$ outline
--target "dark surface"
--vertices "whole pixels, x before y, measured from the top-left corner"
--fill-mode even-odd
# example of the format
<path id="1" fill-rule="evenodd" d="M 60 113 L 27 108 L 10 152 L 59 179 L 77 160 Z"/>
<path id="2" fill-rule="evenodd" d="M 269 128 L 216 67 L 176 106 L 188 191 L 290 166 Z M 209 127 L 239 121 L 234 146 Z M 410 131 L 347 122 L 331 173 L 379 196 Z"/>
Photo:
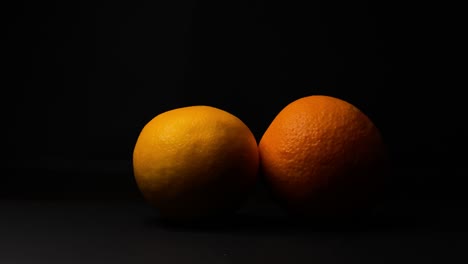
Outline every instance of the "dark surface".
<path id="1" fill-rule="evenodd" d="M 93 184 L 83 175 L 74 181 L 75 185 L 59 192 L 53 190 L 49 196 L 38 193 L 23 192 L 23 199 L 9 197 L 0 201 L 0 263 L 251 263 L 413 263 L 417 262 L 440 263 L 465 263 L 468 259 L 466 252 L 468 229 L 467 200 L 464 192 L 455 192 L 450 196 L 444 195 L 448 190 L 441 191 L 437 197 L 432 190 L 417 190 L 410 186 L 395 188 L 390 184 L 384 199 L 370 214 L 355 221 L 337 219 L 333 222 L 320 222 L 313 219 L 305 221 L 289 215 L 273 201 L 261 184 L 237 213 L 225 219 L 213 219 L 194 224 L 175 224 L 162 221 L 155 209 L 150 207 L 142 198 L 135 185 L 126 183 L 118 190 L 110 190 L 110 186 Z M 408 169 L 397 171 L 401 178 L 411 175 L 420 177 L 434 172 L 427 169 Z M 113 174 L 109 168 L 107 176 L 109 180 Z M 465 174 L 465 170 L 458 170 L 460 175 Z M 64 173 L 61 177 L 71 177 Z M 127 178 L 132 182 L 130 173 Z"/>
<path id="2" fill-rule="evenodd" d="M 159 220 L 157 213 L 139 199 L 131 201 L 127 200 L 88 200 L 84 201 L 68 200 L 12 200 L 0 202 L 1 217 L 0 222 L 0 263 L 199 263 L 402 263 L 465 263 L 468 259 L 466 253 L 468 231 L 460 222 L 437 223 L 430 219 L 419 219 L 415 222 L 410 220 L 411 215 L 401 214 L 397 217 L 371 221 L 364 225 L 333 226 L 319 225 L 300 225 L 290 220 L 276 207 L 265 204 L 250 204 L 242 209 L 237 216 L 223 222 L 217 222 L 202 226 L 176 226 L 163 223 Z M 457 208 L 446 208 L 446 215 L 459 213 Z"/>

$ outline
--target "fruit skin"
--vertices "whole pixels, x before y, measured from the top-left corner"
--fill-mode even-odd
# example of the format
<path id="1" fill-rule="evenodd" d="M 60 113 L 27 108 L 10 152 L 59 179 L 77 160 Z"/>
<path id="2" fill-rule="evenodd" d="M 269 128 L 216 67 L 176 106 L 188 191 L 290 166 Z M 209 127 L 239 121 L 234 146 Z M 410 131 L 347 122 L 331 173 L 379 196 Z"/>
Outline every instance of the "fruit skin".
<path id="1" fill-rule="evenodd" d="M 146 124 L 142 130 L 136 142 L 133 154 L 133 162 L 134 174 L 137 185 L 146 200 L 153 206 L 158 209 L 163 219 L 176 221 L 195 220 L 228 214 L 236 210 L 240 206 L 256 183 L 258 178 L 259 155 L 256 139 L 248 127 L 237 117 L 223 110 L 209 106 L 200 105 L 178 108 L 159 114 Z"/>
<path id="2" fill-rule="evenodd" d="M 383 190 L 383 185 L 387 176 L 388 164 L 387 151 L 379 131 L 367 116 L 350 103 L 334 97 L 322 95 L 312 95 L 295 100 L 281 110 L 271 123 L 259 142 L 260 164 L 261 173 L 274 198 L 293 214 L 322 218 L 351 217 L 372 207 Z"/>

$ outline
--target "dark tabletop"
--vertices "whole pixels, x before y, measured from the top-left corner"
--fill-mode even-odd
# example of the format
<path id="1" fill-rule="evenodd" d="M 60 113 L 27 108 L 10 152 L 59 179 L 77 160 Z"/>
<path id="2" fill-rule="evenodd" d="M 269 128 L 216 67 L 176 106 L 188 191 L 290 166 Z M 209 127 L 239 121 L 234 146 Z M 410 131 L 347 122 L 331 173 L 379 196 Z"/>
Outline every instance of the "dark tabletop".
<path id="1" fill-rule="evenodd" d="M 405 222 L 389 221 L 379 225 L 363 225 L 345 228 L 297 225 L 276 208 L 268 204 L 258 205 L 248 205 L 229 221 L 201 226 L 177 226 L 165 224 L 159 220 L 157 213 L 140 199 L 126 200 L 10 200 L 0 201 L 0 263 L 8 264 L 13 263 L 352 263 L 398 263 L 403 261 L 410 263 L 466 263 L 468 248 L 466 237 L 467 233 L 460 221 L 453 225 L 448 222 L 439 225 L 425 224 L 418 218 L 410 224 Z"/>

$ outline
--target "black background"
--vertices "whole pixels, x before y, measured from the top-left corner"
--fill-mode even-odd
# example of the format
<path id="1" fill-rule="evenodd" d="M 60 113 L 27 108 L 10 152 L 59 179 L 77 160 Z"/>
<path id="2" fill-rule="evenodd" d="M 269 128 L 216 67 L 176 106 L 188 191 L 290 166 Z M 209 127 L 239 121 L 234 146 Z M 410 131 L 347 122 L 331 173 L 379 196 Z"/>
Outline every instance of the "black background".
<path id="1" fill-rule="evenodd" d="M 5 263 L 223 263 L 350 263 L 393 263 L 403 261 L 441 263 L 466 263 L 466 241 L 467 205 L 465 103 L 462 94 L 465 61 L 461 7 L 446 2 L 390 1 L 275 1 L 187 1 L 29 1 L 2 2 L 2 45 L 2 157 L 0 177 L 0 262 Z M 168 226 L 161 222 L 154 211 L 143 202 L 134 181 L 131 161 L 134 144 L 143 126 L 158 113 L 178 107 L 199 104 L 211 105 L 228 111 L 242 119 L 251 129 L 258 140 L 278 112 L 294 99 L 314 94 L 332 95 L 351 102 L 367 114 L 380 129 L 389 148 L 393 169 L 385 197 L 374 216 L 360 224 L 329 226 L 312 222 L 304 226 L 284 214 L 269 197 L 261 184 L 238 214 L 225 223 L 210 223 L 200 227 Z"/>
<path id="2" fill-rule="evenodd" d="M 326 94 L 347 100 L 365 112 L 380 129 L 389 148 L 395 171 L 390 189 L 394 197 L 420 201 L 428 208 L 464 205 L 467 197 L 465 190 L 466 127 L 460 85 L 451 83 L 457 75 L 454 62 L 461 59 L 456 51 L 459 36 L 454 19 L 457 8 L 405 1 L 310 1 L 192 1 L 177 0 L 173 1 L 18 1 L 4 8 L 6 45 L 3 50 L 5 67 L 2 100 L 4 161 L 0 187 L 1 196 L 8 199 L 90 199 L 139 198 L 133 179 L 131 161 L 133 147 L 144 124 L 157 114 L 178 107 L 199 104 L 215 106 L 235 114 L 249 126 L 258 140 L 276 114 L 289 102 L 307 95 Z"/>

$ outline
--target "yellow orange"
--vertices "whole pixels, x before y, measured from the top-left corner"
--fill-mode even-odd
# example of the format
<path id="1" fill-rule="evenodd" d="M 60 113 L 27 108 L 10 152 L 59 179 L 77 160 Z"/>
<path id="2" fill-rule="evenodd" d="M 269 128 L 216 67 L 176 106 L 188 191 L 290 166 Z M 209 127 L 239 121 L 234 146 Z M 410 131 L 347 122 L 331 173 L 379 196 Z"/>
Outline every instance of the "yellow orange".
<path id="1" fill-rule="evenodd" d="M 156 207 L 164 218 L 175 220 L 195 219 L 232 212 L 236 210 L 243 202 L 256 182 L 257 178 L 259 159 L 257 143 L 249 128 L 237 117 L 223 110 L 208 106 L 190 106 L 175 109 L 159 114 L 146 124 L 140 133 L 134 148 L 133 157 L 134 174 L 137 184 L 143 195 L 150 204 Z"/>

